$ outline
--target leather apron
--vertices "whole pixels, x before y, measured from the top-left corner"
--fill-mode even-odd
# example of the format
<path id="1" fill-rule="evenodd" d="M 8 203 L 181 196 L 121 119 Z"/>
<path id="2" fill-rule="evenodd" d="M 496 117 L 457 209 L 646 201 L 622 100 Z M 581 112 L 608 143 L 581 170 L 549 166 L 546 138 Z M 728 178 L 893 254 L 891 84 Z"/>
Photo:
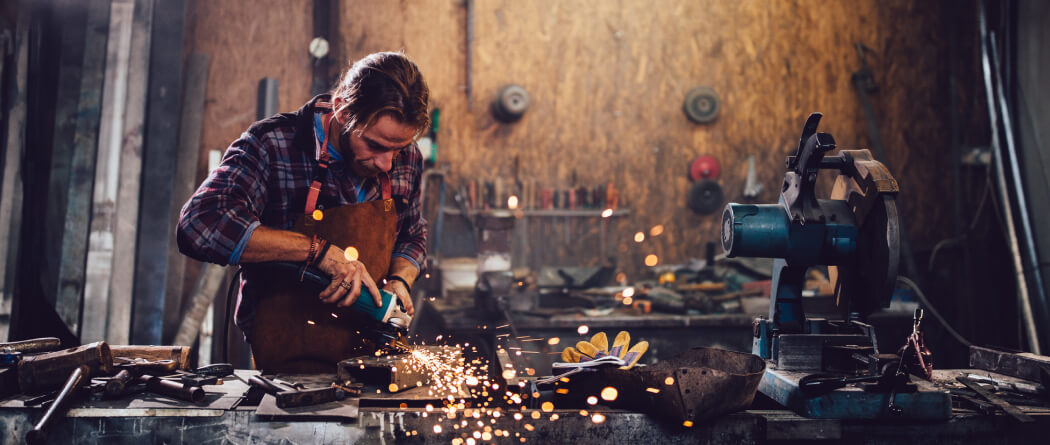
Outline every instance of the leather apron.
<path id="1" fill-rule="evenodd" d="M 259 302 L 249 337 L 256 368 L 270 372 L 299 373 L 334 373 L 338 362 L 350 358 L 373 353 L 377 347 L 362 336 L 362 330 L 372 329 L 377 322 L 352 309 L 321 301 L 316 291 L 306 290 L 295 276 L 261 276 L 253 278 L 261 280 Z M 320 221 L 313 218 L 317 195 L 322 188 L 330 158 L 327 152 L 327 121 L 324 122 L 325 137 L 318 151 L 322 172 L 311 185 L 304 214 L 299 216 L 292 230 L 312 237 L 315 233 L 332 244 L 331 250 L 354 246 L 359 254 L 358 259 L 378 284 L 388 271 L 396 238 L 397 212 L 392 198 L 389 178 L 385 172 L 379 175 L 383 195 L 381 200 L 356 203 L 324 210 Z"/>

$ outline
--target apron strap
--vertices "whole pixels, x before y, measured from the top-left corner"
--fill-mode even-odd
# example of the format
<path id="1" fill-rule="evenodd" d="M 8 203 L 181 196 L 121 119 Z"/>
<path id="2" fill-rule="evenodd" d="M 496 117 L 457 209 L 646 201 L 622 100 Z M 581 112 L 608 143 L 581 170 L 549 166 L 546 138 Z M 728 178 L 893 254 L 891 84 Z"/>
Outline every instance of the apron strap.
<path id="1" fill-rule="evenodd" d="M 388 173 L 381 173 L 378 177 L 381 185 L 382 193 L 382 199 L 387 200 L 391 198 L 392 192 L 392 188 Z"/>
<path id="2" fill-rule="evenodd" d="M 328 169 L 331 158 L 327 150 L 328 144 L 328 133 L 327 129 L 330 122 L 331 117 L 330 113 L 325 113 L 322 118 L 324 138 L 317 150 L 318 156 L 317 160 L 320 166 L 320 170 L 312 182 L 308 192 L 304 213 L 308 215 L 312 214 L 316 208 L 318 197 L 321 190 L 327 178 L 329 169 Z M 315 144 L 317 143 L 315 136 Z"/>

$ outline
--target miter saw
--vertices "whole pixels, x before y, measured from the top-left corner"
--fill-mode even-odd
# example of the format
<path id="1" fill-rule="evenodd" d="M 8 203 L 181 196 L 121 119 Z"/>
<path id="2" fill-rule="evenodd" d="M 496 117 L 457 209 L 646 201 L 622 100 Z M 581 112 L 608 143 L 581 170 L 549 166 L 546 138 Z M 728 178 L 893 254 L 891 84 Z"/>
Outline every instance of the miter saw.
<path id="1" fill-rule="evenodd" d="M 822 114 L 813 112 L 806 121 L 796 152 L 787 158 L 787 170 L 778 204 L 728 204 L 722 215 L 722 245 L 729 257 L 774 257 L 770 314 L 754 321 L 753 352 L 770 363 L 759 389 L 762 393 L 805 416 L 821 418 L 873 418 L 901 415 L 911 418 L 947 419 L 951 412 L 950 396 L 924 381 L 913 383 L 901 369 L 899 357 L 892 350 L 880 352 L 873 327 L 865 322 L 867 316 L 879 308 L 888 306 L 894 289 L 900 257 L 900 218 L 896 203 L 899 185 L 883 164 L 873 158 L 868 150 L 840 150 L 835 156 L 824 156 L 836 148 L 833 136 L 816 131 Z M 809 267 L 826 265 L 836 285 L 836 303 L 842 319 L 811 318 L 805 315 L 802 293 Z M 821 169 L 839 171 L 829 199 L 817 199 L 815 191 L 818 173 Z M 836 387 L 829 391 L 813 389 Z"/>

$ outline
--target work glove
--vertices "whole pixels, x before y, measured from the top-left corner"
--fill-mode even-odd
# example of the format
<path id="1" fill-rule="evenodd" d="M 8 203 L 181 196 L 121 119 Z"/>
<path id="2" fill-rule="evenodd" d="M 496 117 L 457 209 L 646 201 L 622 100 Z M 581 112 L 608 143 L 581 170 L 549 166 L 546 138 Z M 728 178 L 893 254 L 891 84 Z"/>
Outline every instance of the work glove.
<path id="1" fill-rule="evenodd" d="M 629 347 L 630 339 L 629 332 L 621 331 L 616 336 L 610 349 L 606 334 L 602 332 L 597 333 L 588 341 L 580 341 L 573 347 L 568 347 L 561 353 L 562 363 L 555 363 L 555 369 L 590 367 L 595 367 L 606 364 L 613 364 L 618 365 L 623 369 L 629 369 L 636 365 L 640 358 L 647 350 L 649 345 L 647 341 L 641 341 Z"/>

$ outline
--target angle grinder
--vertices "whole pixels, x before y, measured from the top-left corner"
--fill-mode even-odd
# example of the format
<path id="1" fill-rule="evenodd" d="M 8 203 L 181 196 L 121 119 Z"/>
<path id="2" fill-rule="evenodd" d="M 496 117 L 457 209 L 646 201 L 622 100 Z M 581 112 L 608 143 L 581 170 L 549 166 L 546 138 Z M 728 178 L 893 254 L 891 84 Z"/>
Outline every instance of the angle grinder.
<path id="1" fill-rule="evenodd" d="M 380 298 L 383 304 L 377 306 L 371 292 L 363 285 L 360 290 L 360 295 L 350 308 L 367 316 L 378 323 L 374 329 L 361 329 L 362 334 L 370 340 L 383 347 L 400 352 L 408 351 L 409 347 L 405 337 L 412 319 L 403 309 L 400 302 L 393 293 L 380 289 Z M 315 267 L 307 267 L 302 275 L 302 284 L 308 288 L 319 293 L 329 286 L 332 282 L 332 277 Z M 301 263 L 287 262 L 268 262 L 254 264 L 253 267 L 264 269 L 279 274 L 299 274 L 301 269 Z"/>

